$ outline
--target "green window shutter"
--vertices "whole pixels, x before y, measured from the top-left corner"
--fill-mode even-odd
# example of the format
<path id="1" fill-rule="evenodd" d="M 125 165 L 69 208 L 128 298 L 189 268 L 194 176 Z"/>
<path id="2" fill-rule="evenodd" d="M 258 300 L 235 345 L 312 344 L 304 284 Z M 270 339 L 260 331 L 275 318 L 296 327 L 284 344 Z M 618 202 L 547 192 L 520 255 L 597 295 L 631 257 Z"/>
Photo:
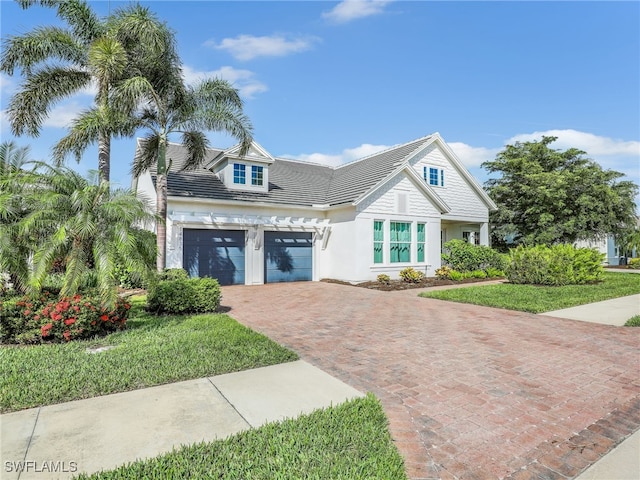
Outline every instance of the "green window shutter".
<path id="1" fill-rule="evenodd" d="M 417 262 L 425 262 L 425 244 L 426 240 L 425 229 L 425 224 L 421 223 L 417 223 Z"/>
<path id="2" fill-rule="evenodd" d="M 383 227 L 384 223 L 381 221 L 374 221 L 374 263 L 383 263 L 383 254 L 384 234 Z"/>

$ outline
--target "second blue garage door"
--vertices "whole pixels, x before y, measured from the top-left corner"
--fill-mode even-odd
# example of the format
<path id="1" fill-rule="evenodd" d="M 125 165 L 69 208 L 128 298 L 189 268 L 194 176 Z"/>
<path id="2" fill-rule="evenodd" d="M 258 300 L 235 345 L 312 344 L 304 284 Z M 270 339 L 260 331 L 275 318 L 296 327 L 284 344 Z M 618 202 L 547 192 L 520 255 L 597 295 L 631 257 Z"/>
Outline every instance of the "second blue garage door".
<path id="1" fill-rule="evenodd" d="M 304 232 L 264 232 L 265 256 L 265 283 L 297 281 L 312 281 L 312 234 Z"/>

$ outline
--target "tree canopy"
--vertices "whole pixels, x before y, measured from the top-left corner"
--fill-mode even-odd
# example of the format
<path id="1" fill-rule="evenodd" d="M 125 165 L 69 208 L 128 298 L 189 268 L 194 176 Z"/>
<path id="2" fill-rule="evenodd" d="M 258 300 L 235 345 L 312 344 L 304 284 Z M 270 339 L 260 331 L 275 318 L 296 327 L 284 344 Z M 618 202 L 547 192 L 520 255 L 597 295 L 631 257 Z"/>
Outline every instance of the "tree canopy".
<path id="1" fill-rule="evenodd" d="M 543 136 L 541 141 L 521 142 L 506 146 L 492 161 L 485 162 L 481 165 L 491 173 L 499 173 L 499 177 L 489 179 L 484 186 L 499 208 L 491 216 L 493 246 L 504 247 L 508 245 L 573 243 L 579 240 L 601 238 L 610 234 L 615 235 L 636 223 L 636 209 L 634 198 L 638 192 L 638 186 L 631 181 L 622 180 L 623 174 L 612 170 L 604 170 L 599 164 L 585 156 L 586 152 L 573 148 L 563 151 L 549 147 L 558 137 Z"/>

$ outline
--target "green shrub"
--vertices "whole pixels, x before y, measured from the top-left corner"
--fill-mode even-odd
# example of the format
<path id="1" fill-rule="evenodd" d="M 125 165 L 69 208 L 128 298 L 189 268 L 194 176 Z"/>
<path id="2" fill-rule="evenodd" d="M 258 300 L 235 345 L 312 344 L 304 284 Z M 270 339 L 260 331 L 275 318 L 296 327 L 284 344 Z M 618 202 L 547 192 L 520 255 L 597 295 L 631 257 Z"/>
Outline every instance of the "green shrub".
<path id="1" fill-rule="evenodd" d="M 470 273 L 470 278 L 472 278 L 483 279 L 487 277 L 487 273 L 483 270 L 475 270 L 471 272 Z"/>
<path id="2" fill-rule="evenodd" d="M 377 277 L 377 282 L 383 284 L 387 285 L 389 284 L 391 280 L 388 274 L 379 274 Z"/>
<path id="3" fill-rule="evenodd" d="M 596 249 L 576 248 L 571 245 L 559 244 L 551 247 L 540 245 L 532 247 L 519 246 L 510 250 L 509 264 L 506 270 L 506 275 L 510 282 L 520 284 L 555 285 L 553 286 L 590 283 L 599 280 L 604 272 L 602 265 L 604 254 L 600 254 Z"/>
<path id="4" fill-rule="evenodd" d="M 30 344 L 45 341 L 58 342 L 92 338 L 96 336 L 102 336 L 125 327 L 130 305 L 124 300 L 119 298 L 112 309 L 102 308 L 99 296 L 88 294 L 77 294 L 72 297 L 58 297 L 45 290 L 42 294 L 35 296 L 27 296 L 2 302 L 0 306 L 0 336 L 3 343 L 15 343 Z"/>
<path id="5" fill-rule="evenodd" d="M 488 278 L 493 278 L 504 277 L 505 275 L 504 271 L 496 268 L 495 268 L 490 267 L 486 269 L 486 273 Z"/>
<path id="6" fill-rule="evenodd" d="M 422 271 L 418 271 L 411 267 L 407 267 L 399 272 L 399 274 L 403 281 L 409 283 L 419 283 L 425 279 L 425 275 Z"/>
<path id="7" fill-rule="evenodd" d="M 634 327 L 640 327 L 640 315 L 636 315 L 629 319 L 625 324 L 625 326 Z"/>
<path id="8" fill-rule="evenodd" d="M 634 269 L 640 269 L 640 257 L 638 258 L 633 258 L 629 259 L 628 263 L 628 267 Z"/>
<path id="9" fill-rule="evenodd" d="M 465 278 L 466 278 L 464 274 L 465 273 L 460 272 L 456 270 L 450 270 L 449 274 L 449 278 L 454 281 L 459 281 Z"/>
<path id="10" fill-rule="evenodd" d="M 436 278 L 441 279 L 448 279 L 450 278 L 450 274 L 452 270 L 449 266 L 443 266 L 435 270 L 435 272 Z"/>
<path id="11" fill-rule="evenodd" d="M 186 280 L 190 278 L 187 271 L 181 268 L 169 268 L 167 269 L 157 275 L 159 281 L 176 280 Z"/>
<path id="12" fill-rule="evenodd" d="M 219 308 L 221 297 L 220 285 L 216 279 L 206 278 L 192 278 L 160 281 L 150 289 L 147 298 L 147 309 L 155 313 L 182 314 L 214 312 Z"/>
<path id="13" fill-rule="evenodd" d="M 448 241 L 444 245 L 444 252 L 441 257 L 444 263 L 452 268 L 461 272 L 471 272 L 475 270 L 485 270 L 489 268 L 504 270 L 506 264 L 506 260 L 505 256 L 487 246 L 475 245 L 461 240 L 456 239 Z"/>

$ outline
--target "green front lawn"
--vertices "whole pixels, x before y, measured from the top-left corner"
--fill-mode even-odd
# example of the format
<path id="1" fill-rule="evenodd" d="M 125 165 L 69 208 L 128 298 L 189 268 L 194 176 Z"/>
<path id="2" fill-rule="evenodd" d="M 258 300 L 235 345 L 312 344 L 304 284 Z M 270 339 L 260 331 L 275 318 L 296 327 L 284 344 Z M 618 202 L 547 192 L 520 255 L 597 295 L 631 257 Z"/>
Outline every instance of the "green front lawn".
<path id="1" fill-rule="evenodd" d="M 227 315 L 219 314 L 156 317 L 143 311 L 144 300 L 138 298 L 131 311 L 127 329 L 97 340 L 33 346 L 0 346 L 0 411 L 5 412 L 136 389 L 144 387 L 221 374 L 296 360 L 297 355 L 267 338 L 241 325 Z M 87 353 L 88 347 L 111 346 L 115 348 L 97 353 Z"/>
<path id="2" fill-rule="evenodd" d="M 602 283 L 587 285 L 575 285 L 556 287 L 511 284 L 507 283 L 502 284 L 471 287 L 420 293 L 420 296 L 458 302 L 467 303 L 537 313 L 547 312 L 584 304 L 640 293 L 640 275 L 605 272 Z"/>
<path id="3" fill-rule="evenodd" d="M 367 397 L 353 400 L 344 404 L 278 423 L 271 423 L 260 428 L 243 432 L 223 440 L 186 446 L 160 457 L 131 463 L 111 471 L 102 472 L 89 476 L 81 474 L 80 479 L 100 479 L 104 480 L 132 478 L 157 479 L 223 478 L 228 480 L 239 479 L 342 479 L 346 480 L 371 479 L 397 480 L 406 479 L 402 460 L 389 434 L 387 421 L 379 401 L 370 393 Z"/>

